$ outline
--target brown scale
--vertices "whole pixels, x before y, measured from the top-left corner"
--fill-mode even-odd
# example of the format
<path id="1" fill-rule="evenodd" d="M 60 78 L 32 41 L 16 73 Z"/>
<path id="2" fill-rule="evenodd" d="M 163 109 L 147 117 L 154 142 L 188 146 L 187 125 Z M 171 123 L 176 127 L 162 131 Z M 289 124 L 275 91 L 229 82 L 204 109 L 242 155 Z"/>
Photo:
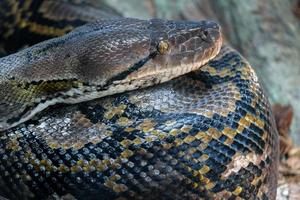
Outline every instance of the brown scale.
<path id="1" fill-rule="evenodd" d="M 274 199 L 276 188 L 276 172 L 278 151 L 277 133 L 270 111 L 269 104 L 253 70 L 241 55 L 229 48 L 223 48 L 222 52 L 208 65 L 193 75 L 180 78 L 160 86 L 71 106 L 59 106 L 55 109 L 45 111 L 31 121 L 3 133 L 0 138 L 0 195 L 13 199 L 46 199 L 60 196 L 81 199 L 221 199 L 225 198 L 248 199 Z M 82 21 L 60 28 L 38 23 L 32 17 L 29 21 L 16 14 L 18 9 L 17 1 L 1 1 L 0 4 L 10 2 L 11 12 L 0 10 L 1 15 L 16 16 L 10 24 L 1 23 L 6 31 L 5 38 L 16 38 L 15 30 L 20 28 L 44 37 L 34 37 L 43 40 L 54 35 L 60 35 L 93 18 L 91 13 L 104 14 L 92 7 L 81 9 L 75 4 L 68 6 L 64 3 L 53 1 L 46 1 L 37 9 L 43 17 L 55 21 L 64 18 L 72 20 L 74 16 L 82 16 Z M 248 104 L 239 84 L 248 79 L 246 91 L 254 96 Z M 204 123 L 191 120 L 189 116 L 200 117 L 211 120 Z M 256 109 L 255 113 L 248 112 L 238 101 L 244 102 L 247 106 Z M 26 1 L 23 12 L 30 14 L 27 10 L 33 1 Z M 62 16 L 58 11 L 61 7 L 71 11 Z M 17 88 L 16 93 L 24 92 L 24 86 Z M 216 114 L 221 117 L 214 121 Z M 229 121 L 221 121 L 222 116 Z M 225 57 L 232 54 L 231 60 Z M 235 78 L 239 72 L 241 77 Z M 244 131 L 249 131 L 246 137 Z M 215 80 L 224 80 L 219 83 Z M 216 122 L 222 125 L 221 129 Z M 48 13 L 45 8 L 50 8 Z M 249 127 L 255 127 L 254 131 Z M 237 118 L 232 117 L 235 113 Z"/>
<path id="2" fill-rule="evenodd" d="M 273 125 L 273 118 L 265 107 L 268 103 L 264 96 L 253 71 L 239 54 L 224 47 L 216 61 L 224 63 L 224 68 L 236 70 L 216 69 L 214 60 L 196 75 L 186 76 L 156 87 L 72 106 L 63 107 L 42 113 L 33 124 L 28 123 L 6 133 L 1 142 L 0 152 L 16 159 L 8 161 L 14 166 L 22 162 L 22 178 L 14 178 L 18 170 L 6 172 L 15 182 L 24 185 L 23 190 L 11 196 L 9 192 L 2 194 L 13 198 L 22 197 L 28 192 L 37 198 L 56 195 L 63 196 L 68 194 L 80 199 L 96 197 L 115 199 L 183 199 L 219 199 L 226 198 L 251 199 L 273 198 L 276 187 L 276 177 L 273 172 L 277 164 L 277 133 Z M 253 95 L 252 102 L 246 103 L 241 85 L 245 80 L 248 85 L 246 90 Z M 252 108 L 257 105 L 264 107 L 260 112 L 243 112 L 248 107 L 242 107 L 236 101 L 241 101 Z M 46 179 L 45 174 L 56 177 L 60 174 L 70 178 L 63 180 L 55 178 L 51 180 Z M 191 102 L 200 103 L 198 107 L 183 103 L 198 96 L 199 100 Z M 1 156 L 0 165 L 6 169 L 8 165 L 6 157 Z M 37 189 L 32 185 L 39 177 L 43 180 Z M 212 123 L 217 114 L 227 120 Z M 10 184 L 5 176 L 0 176 L 0 183 Z M 198 117 L 212 122 L 197 122 Z M 242 64 L 233 67 L 233 59 Z M 96 185 L 103 189 L 92 190 Z M 226 59 L 227 54 L 232 55 L 232 59 Z M 242 72 L 240 76 L 234 76 L 238 71 Z M 183 89 L 182 82 L 187 86 L 187 90 Z M 256 127 L 257 133 L 249 127 Z M 59 187 L 53 187 L 56 182 Z M 224 71 L 230 73 L 225 76 Z M 235 114 L 240 117 L 234 119 Z M 221 79 L 218 73 L 223 74 Z M 39 174 L 36 178 L 33 173 Z M 215 82 L 217 76 L 219 83 Z M 85 190 L 83 184 L 88 186 Z M 44 153 L 40 154 L 39 149 Z"/>
<path id="3" fill-rule="evenodd" d="M 83 1 L 69 0 L 68 2 L 59 0 L 60 1 L 46 0 L 41 1 L 37 0 L 28 0 L 24 1 L 14 0 L 4 0 L 0 2 L 0 46 L 4 46 L 5 53 L 12 53 L 25 46 L 32 45 L 50 38 L 60 36 L 69 32 L 75 28 L 88 22 L 94 21 L 96 19 L 105 19 L 115 17 L 120 15 L 116 11 L 108 6 L 104 3 L 99 4 L 99 2 L 93 0 Z"/>

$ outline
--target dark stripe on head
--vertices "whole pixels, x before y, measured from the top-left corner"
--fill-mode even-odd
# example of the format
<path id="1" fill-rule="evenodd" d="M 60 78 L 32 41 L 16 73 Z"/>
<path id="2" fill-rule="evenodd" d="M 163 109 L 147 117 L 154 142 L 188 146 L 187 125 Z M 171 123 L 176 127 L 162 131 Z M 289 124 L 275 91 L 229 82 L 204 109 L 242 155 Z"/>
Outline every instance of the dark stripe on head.
<path id="1" fill-rule="evenodd" d="M 131 73 L 136 71 L 143 67 L 150 59 L 154 58 L 157 54 L 157 52 L 152 52 L 154 53 L 151 53 L 146 57 L 139 61 L 134 64 L 126 70 L 114 76 L 110 79 L 107 82 L 103 87 L 104 88 L 108 87 L 110 85 L 115 81 L 122 80 L 124 79 L 131 74 Z"/>

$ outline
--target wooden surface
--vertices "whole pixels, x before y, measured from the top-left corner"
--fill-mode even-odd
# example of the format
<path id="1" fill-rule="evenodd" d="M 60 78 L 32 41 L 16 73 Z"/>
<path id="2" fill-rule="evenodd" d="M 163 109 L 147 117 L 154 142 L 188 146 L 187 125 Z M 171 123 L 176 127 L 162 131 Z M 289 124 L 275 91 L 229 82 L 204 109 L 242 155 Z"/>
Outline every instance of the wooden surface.
<path id="1" fill-rule="evenodd" d="M 300 18 L 297 17 L 299 12 L 300 3 L 296 0 L 268 0 L 264 1 L 256 0 L 243 1 L 237 0 L 146 0 L 107 0 L 107 3 L 124 15 L 130 17 L 146 18 L 155 17 L 173 19 L 213 19 L 218 21 L 223 27 L 225 38 L 230 44 L 241 52 L 243 56 L 247 58 L 256 71 L 272 103 L 291 104 L 293 107 L 295 115 L 292 125 L 292 135 L 294 142 L 300 145 L 300 42 Z"/>

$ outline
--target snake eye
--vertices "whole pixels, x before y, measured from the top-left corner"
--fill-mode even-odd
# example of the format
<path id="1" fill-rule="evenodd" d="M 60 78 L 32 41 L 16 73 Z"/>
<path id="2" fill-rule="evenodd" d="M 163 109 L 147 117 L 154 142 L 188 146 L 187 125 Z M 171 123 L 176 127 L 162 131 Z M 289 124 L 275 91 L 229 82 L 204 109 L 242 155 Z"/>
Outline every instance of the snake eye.
<path id="1" fill-rule="evenodd" d="M 169 51 L 170 47 L 168 42 L 164 41 L 160 41 L 157 48 L 159 53 L 161 54 L 165 54 Z"/>

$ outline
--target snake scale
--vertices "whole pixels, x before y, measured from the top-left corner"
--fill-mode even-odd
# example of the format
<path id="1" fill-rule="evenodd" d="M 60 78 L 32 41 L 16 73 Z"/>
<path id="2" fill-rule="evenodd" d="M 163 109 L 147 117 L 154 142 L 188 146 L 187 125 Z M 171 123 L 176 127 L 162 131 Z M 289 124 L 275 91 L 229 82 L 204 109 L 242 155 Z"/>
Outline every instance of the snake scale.
<path id="1" fill-rule="evenodd" d="M 278 157 L 278 137 L 269 103 L 251 66 L 238 52 L 224 44 L 220 50 L 221 36 L 218 24 L 206 21 L 194 22 L 187 21 L 143 20 L 116 17 L 116 11 L 105 12 L 93 1 L 72 1 L 30 0 L 26 1 L 4 0 L 0 2 L 0 36 L 3 52 L 12 53 L 25 45 L 37 44 L 0 59 L 0 86 L 0 196 L 11 199 L 194 199 L 275 199 L 276 193 Z M 103 19 L 80 26 L 97 18 Z M 58 38 L 39 43 L 54 36 Z"/>

